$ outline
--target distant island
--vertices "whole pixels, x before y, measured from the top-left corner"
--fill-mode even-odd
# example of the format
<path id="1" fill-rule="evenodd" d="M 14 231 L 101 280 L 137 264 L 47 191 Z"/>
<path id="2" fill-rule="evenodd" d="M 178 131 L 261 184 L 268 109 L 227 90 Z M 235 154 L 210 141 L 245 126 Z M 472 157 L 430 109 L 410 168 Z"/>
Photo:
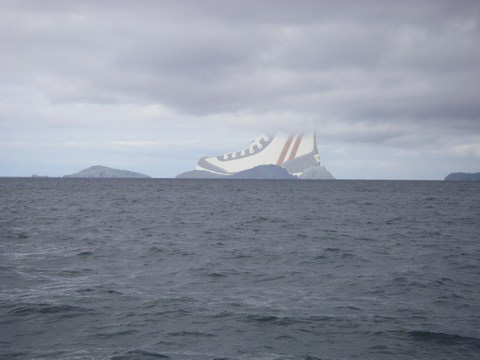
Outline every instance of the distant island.
<path id="1" fill-rule="evenodd" d="M 211 178 L 220 179 L 295 179 L 296 177 L 288 173 L 288 171 L 282 167 L 275 165 L 261 165 L 253 168 L 238 172 L 234 174 L 230 175 L 222 175 L 213 173 L 208 171 L 200 170 L 194 170 L 185 172 L 180 174 L 175 177 L 177 178 L 204 179 L 213 179 Z"/>
<path id="2" fill-rule="evenodd" d="M 334 180 L 335 178 L 327 169 L 325 166 L 315 166 L 309 168 L 299 175 L 299 179 L 312 180 Z"/>
<path id="3" fill-rule="evenodd" d="M 230 175 L 222 175 L 202 170 L 193 170 L 182 173 L 176 176 L 176 178 L 205 179 L 213 179 L 211 178 L 220 179 L 335 179 L 331 173 L 323 166 L 319 167 L 319 166 L 309 168 L 298 177 L 289 173 L 285 168 L 277 165 L 260 165 L 253 168 L 249 169 Z"/>
<path id="4" fill-rule="evenodd" d="M 444 181 L 480 181 L 480 172 L 474 173 L 454 172 L 456 173 L 452 173 L 445 177 Z"/>
<path id="5" fill-rule="evenodd" d="M 296 179 L 295 175 L 291 175 L 285 168 L 277 165 L 260 165 L 253 168 L 238 172 L 228 177 L 230 178 L 237 179 Z"/>
<path id="6" fill-rule="evenodd" d="M 82 170 L 77 173 L 69 175 L 64 175 L 63 178 L 152 178 L 149 176 L 141 173 L 124 170 L 116 169 L 105 166 L 96 165 Z"/>

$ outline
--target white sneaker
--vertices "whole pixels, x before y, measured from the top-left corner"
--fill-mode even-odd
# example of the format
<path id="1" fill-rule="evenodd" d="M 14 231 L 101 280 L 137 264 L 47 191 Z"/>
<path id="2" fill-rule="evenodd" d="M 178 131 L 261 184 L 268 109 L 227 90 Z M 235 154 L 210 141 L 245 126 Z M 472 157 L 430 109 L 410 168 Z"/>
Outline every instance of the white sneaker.
<path id="1" fill-rule="evenodd" d="M 284 167 L 290 174 L 299 174 L 313 166 L 320 166 L 320 156 L 317 149 L 315 132 L 311 132 L 307 134 L 289 135 L 261 136 L 252 141 L 249 148 L 222 155 L 215 157 L 204 157 L 199 160 L 196 167 L 197 170 L 203 170 L 218 174 L 229 175 L 261 165 L 274 164 Z"/>

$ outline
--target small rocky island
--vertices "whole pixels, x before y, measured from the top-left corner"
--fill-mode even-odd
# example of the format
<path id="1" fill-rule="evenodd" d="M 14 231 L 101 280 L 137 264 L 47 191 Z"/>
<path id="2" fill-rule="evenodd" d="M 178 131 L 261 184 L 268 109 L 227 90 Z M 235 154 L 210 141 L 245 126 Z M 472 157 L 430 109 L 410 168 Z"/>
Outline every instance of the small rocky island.
<path id="1" fill-rule="evenodd" d="M 298 177 L 289 173 L 285 168 L 277 165 L 260 165 L 253 168 L 249 169 L 230 175 L 225 175 L 215 174 L 208 171 L 198 170 L 187 171 L 176 176 L 177 178 L 205 179 L 209 178 L 232 179 L 321 179 L 326 180 L 335 179 L 331 173 L 323 166 L 317 166 L 309 168 Z"/>
<path id="2" fill-rule="evenodd" d="M 456 173 L 452 173 L 445 177 L 444 181 L 480 181 L 480 172 L 475 173 L 455 172 Z"/>
<path id="3" fill-rule="evenodd" d="M 69 175 L 64 175 L 63 178 L 150 178 L 150 176 L 141 173 L 124 170 L 116 169 L 105 166 L 96 165 L 82 170 L 77 173 Z"/>
<path id="4" fill-rule="evenodd" d="M 253 168 L 238 172 L 228 177 L 234 179 L 295 179 L 296 177 L 288 173 L 286 169 L 280 166 L 276 165 L 260 165 Z"/>
<path id="5" fill-rule="evenodd" d="M 309 168 L 299 175 L 299 179 L 312 180 L 334 180 L 335 178 L 327 169 L 325 166 L 315 166 Z"/>
<path id="6" fill-rule="evenodd" d="M 213 173 L 208 171 L 200 170 L 194 170 L 185 172 L 180 174 L 175 177 L 178 178 L 205 179 L 219 178 L 220 179 L 295 179 L 296 177 L 288 173 L 286 169 L 276 165 L 262 165 L 249 169 L 230 175 L 222 175 Z"/>

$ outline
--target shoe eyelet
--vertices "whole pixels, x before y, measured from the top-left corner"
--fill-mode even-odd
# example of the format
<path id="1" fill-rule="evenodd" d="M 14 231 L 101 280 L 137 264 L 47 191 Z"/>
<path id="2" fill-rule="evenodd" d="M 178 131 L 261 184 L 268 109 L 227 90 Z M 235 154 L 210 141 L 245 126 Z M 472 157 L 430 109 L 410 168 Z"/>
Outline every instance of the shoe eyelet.
<path id="1" fill-rule="evenodd" d="M 254 150 L 252 149 L 248 151 L 250 152 L 248 153 L 253 154 L 254 152 Z"/>
<path id="2" fill-rule="evenodd" d="M 241 156 L 245 156 L 245 151 L 242 151 L 241 154 Z"/>
<path id="3" fill-rule="evenodd" d="M 260 149 L 263 147 L 262 144 L 259 144 L 258 147 Z"/>
<path id="4" fill-rule="evenodd" d="M 265 137 L 265 141 L 268 142 L 270 140 L 269 137 Z"/>

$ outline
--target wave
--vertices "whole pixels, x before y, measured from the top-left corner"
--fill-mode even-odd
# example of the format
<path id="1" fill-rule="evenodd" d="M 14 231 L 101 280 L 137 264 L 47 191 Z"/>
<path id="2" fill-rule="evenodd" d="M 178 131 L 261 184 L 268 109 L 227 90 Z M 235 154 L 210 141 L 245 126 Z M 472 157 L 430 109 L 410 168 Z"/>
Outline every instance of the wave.
<path id="1" fill-rule="evenodd" d="M 478 338 L 447 333 L 440 332 L 422 331 L 410 331 L 406 334 L 416 340 L 431 342 L 434 342 L 443 345 L 463 345 L 461 344 L 472 346 L 480 349 L 480 339 Z"/>
<path id="2" fill-rule="evenodd" d="M 208 277 L 212 277 L 217 278 L 224 277 L 228 276 L 224 273 L 216 272 L 212 272 L 207 275 Z"/>
<path id="3" fill-rule="evenodd" d="M 66 305 L 67 304 L 56 305 L 45 303 L 41 303 L 37 304 L 28 304 L 16 305 L 13 309 L 9 311 L 9 314 L 19 316 L 27 316 L 39 314 L 43 315 L 48 314 L 57 314 L 61 315 L 65 317 L 71 317 L 78 316 L 82 315 L 86 313 L 93 313 L 93 309 L 85 308 L 76 306 Z"/>
<path id="4" fill-rule="evenodd" d="M 270 315 L 254 314 L 250 314 L 245 317 L 246 321 L 248 322 L 267 323 L 276 325 L 287 326 L 298 324 L 317 324 L 327 322 L 334 320 L 342 320 L 342 317 L 333 317 L 317 315 L 315 316 L 298 317 L 280 316 Z"/>
<path id="5" fill-rule="evenodd" d="M 278 322 L 281 320 L 285 320 L 288 318 L 281 318 L 276 316 L 270 315 L 248 315 L 247 318 L 248 321 L 259 322 L 267 322 L 271 323 L 274 322 Z"/>
<path id="6" fill-rule="evenodd" d="M 148 251 L 150 253 L 163 253 L 165 250 L 163 248 L 153 245 L 153 247 L 152 245 Z"/>
<path id="7" fill-rule="evenodd" d="M 129 330 L 125 330 L 110 332 L 105 332 L 93 334 L 89 338 L 96 339 L 108 339 L 119 336 L 126 336 L 138 333 L 138 330 L 131 329 Z"/>
<path id="8" fill-rule="evenodd" d="M 89 251 L 83 251 L 79 253 L 78 252 L 77 256 L 89 256 L 94 254 L 93 252 Z"/>
<path id="9" fill-rule="evenodd" d="M 176 337 L 179 336 L 184 336 L 203 337 L 211 337 L 215 336 L 215 335 L 208 333 L 201 332 L 197 331 L 181 331 L 177 332 L 173 332 L 167 333 L 167 335 Z"/>
<path id="10" fill-rule="evenodd" d="M 134 350 L 126 352 L 124 354 L 111 357 L 110 360 L 118 360 L 137 359 L 169 359 L 171 358 L 166 355 L 146 351 L 142 350 Z"/>
<path id="11" fill-rule="evenodd" d="M 0 352 L 0 358 L 5 359 L 14 359 L 18 358 L 23 359 L 28 358 L 28 355 L 31 355 L 27 352 L 18 351 L 15 351 L 11 352 L 6 352 L 4 353 Z"/>

